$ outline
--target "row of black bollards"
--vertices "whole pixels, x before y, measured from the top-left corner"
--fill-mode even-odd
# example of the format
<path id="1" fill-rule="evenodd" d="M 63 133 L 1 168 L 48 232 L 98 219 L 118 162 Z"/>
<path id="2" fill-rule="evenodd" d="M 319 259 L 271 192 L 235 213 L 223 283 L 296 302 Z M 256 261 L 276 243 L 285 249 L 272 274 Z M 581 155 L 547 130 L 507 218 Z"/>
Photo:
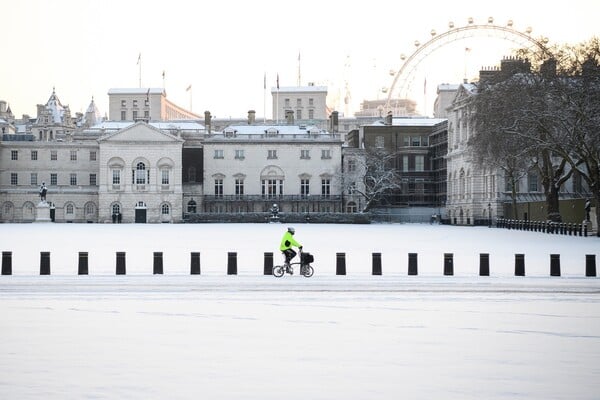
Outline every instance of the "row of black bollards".
<path id="1" fill-rule="evenodd" d="M 12 251 L 2 251 L 1 275 L 12 275 Z M 585 277 L 596 277 L 596 254 L 586 254 L 585 271 Z M 40 252 L 40 275 L 51 275 L 50 252 Z M 490 276 L 490 258 L 488 253 L 480 253 L 479 276 Z M 372 275 L 383 275 L 382 253 L 372 253 Z M 514 276 L 525 276 L 525 254 L 515 254 Z M 561 276 L 560 254 L 550 254 L 550 276 Z M 116 252 L 116 275 L 126 275 L 126 252 Z M 191 252 L 190 275 L 201 275 L 200 260 L 200 252 Z M 447 276 L 454 275 L 453 253 L 444 253 L 443 274 Z M 237 252 L 229 252 L 227 259 L 227 275 L 237 275 Z M 89 273 L 87 252 L 79 252 L 78 265 L 78 275 L 85 275 Z M 153 252 L 153 274 L 163 274 L 163 252 Z M 346 275 L 346 253 L 336 253 L 336 275 Z M 418 275 L 418 253 L 408 253 L 408 275 Z M 273 252 L 264 252 L 264 275 L 271 275 L 273 267 Z"/>
<path id="2" fill-rule="evenodd" d="M 578 223 L 567 223 L 547 221 L 514 220 L 510 219 L 498 218 L 496 225 L 499 228 L 503 228 L 517 230 L 521 230 L 556 234 L 580 236 L 588 237 L 588 227 L 585 222 L 577 224 Z"/>

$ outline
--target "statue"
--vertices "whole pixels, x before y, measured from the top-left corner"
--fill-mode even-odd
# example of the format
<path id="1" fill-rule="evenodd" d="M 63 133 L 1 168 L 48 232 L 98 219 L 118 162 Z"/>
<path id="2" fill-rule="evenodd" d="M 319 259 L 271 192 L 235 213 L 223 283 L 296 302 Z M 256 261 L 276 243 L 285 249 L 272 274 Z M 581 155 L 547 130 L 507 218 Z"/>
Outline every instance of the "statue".
<path id="1" fill-rule="evenodd" d="M 589 198 L 587 199 L 586 200 L 585 205 L 586 217 L 586 221 L 588 222 L 590 221 L 590 217 L 591 203 Z"/>
<path id="2" fill-rule="evenodd" d="M 270 218 L 271 222 L 278 222 L 279 218 L 279 208 L 277 204 L 273 204 L 270 210 L 271 214 Z"/>
<path id="3" fill-rule="evenodd" d="M 47 188 L 44 181 L 42 184 L 39 189 L 40 199 L 42 202 L 46 202 L 46 198 Z"/>

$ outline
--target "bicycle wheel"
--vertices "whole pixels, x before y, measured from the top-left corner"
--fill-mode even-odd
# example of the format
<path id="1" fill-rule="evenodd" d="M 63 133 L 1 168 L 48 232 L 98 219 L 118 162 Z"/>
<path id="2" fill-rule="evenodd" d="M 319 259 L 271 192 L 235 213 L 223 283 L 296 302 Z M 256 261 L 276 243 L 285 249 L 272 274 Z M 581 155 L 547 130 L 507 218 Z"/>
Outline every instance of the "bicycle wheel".
<path id="1" fill-rule="evenodd" d="M 304 266 L 303 265 L 302 272 L 303 276 L 307 277 L 311 277 L 314 273 L 314 270 L 312 266 L 308 265 Z"/>
<path id="2" fill-rule="evenodd" d="M 274 266 L 273 269 L 272 274 L 276 277 L 282 277 L 284 274 L 284 270 L 283 266 Z"/>

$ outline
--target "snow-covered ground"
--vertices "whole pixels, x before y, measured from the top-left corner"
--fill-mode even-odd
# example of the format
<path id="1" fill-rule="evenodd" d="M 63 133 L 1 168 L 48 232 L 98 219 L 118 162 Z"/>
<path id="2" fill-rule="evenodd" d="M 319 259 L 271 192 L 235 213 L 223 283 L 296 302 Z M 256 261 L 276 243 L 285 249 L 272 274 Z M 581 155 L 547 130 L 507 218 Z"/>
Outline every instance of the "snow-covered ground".
<path id="1" fill-rule="evenodd" d="M 0 399 L 393 399 L 597 399 L 600 388 L 600 279 L 585 277 L 585 254 L 599 254 L 600 239 L 492 229 L 405 224 L 373 225 L 296 225 L 296 237 L 315 257 L 315 275 L 308 279 L 297 275 L 278 278 L 262 275 L 264 252 L 276 252 L 285 226 L 274 224 L 138 225 L 2 224 L 0 251 L 12 251 L 13 276 L 0 276 Z M 115 252 L 127 252 L 127 276 L 115 276 Z M 52 276 L 39 276 L 40 251 L 50 251 Z M 77 276 L 77 260 L 79 251 L 89 252 L 89 276 Z M 165 275 L 151 275 L 154 251 L 163 251 Z M 561 254 L 562 277 L 549 277 L 550 254 Z M 383 276 L 371 276 L 372 252 L 382 252 Z M 479 253 L 490 253 L 490 277 L 479 277 Z M 518 253 L 525 254 L 526 277 L 514 277 L 514 257 Z M 227 276 L 227 252 L 238 253 L 238 276 Z M 418 253 L 419 276 L 407 276 L 408 252 Z M 190 252 L 200 252 L 202 275 L 190 275 Z M 443 276 L 443 253 L 454 253 L 454 276 Z M 347 276 L 335 276 L 338 252 L 346 253 Z"/>

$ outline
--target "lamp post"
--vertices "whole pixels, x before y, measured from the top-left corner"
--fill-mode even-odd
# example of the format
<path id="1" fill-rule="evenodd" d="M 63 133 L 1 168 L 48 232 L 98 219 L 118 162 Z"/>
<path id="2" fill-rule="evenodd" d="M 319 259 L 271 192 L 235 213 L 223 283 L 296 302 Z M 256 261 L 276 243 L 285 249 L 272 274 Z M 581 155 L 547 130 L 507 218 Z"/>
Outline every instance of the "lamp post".
<path id="1" fill-rule="evenodd" d="M 490 229 L 492 225 L 491 208 L 491 203 L 488 203 L 488 226 Z"/>

